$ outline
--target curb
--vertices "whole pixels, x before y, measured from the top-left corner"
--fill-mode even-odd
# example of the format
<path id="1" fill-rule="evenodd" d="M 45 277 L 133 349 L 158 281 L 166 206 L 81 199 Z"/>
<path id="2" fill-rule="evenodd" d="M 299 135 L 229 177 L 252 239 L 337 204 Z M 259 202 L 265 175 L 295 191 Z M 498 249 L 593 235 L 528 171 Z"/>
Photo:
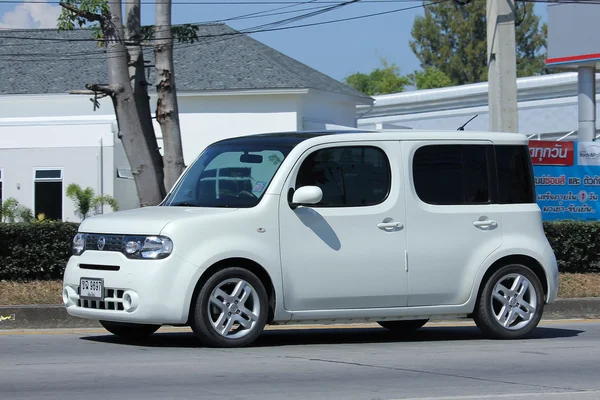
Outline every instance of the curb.
<path id="1" fill-rule="evenodd" d="M 0 306 L 0 330 L 23 329 L 49 329 L 72 328 L 98 328 L 102 326 L 97 321 L 79 318 L 71 316 L 67 313 L 65 307 L 61 305 L 25 305 L 21 306 Z M 592 298 L 560 299 L 551 304 L 545 306 L 543 320 L 571 319 L 600 319 L 600 297 Z"/>

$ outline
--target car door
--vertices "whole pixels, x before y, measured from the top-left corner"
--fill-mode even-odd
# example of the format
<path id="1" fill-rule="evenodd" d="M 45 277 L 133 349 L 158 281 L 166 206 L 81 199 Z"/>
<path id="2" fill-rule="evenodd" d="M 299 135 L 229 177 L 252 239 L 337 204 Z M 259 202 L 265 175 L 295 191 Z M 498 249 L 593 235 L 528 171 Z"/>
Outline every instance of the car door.
<path id="1" fill-rule="evenodd" d="M 401 179 L 403 171 L 399 143 L 390 141 L 338 143 L 317 146 L 304 153 L 292 170 L 281 197 L 280 209 L 281 254 L 285 309 L 292 311 L 350 309 L 405 306 L 407 302 L 407 274 L 405 270 L 406 238 L 404 192 Z M 313 206 L 290 207 L 287 194 L 289 190 L 311 185 L 320 187 L 323 192 L 322 202 Z"/>
<path id="2" fill-rule="evenodd" d="M 407 163 L 405 178 L 410 184 L 406 185 L 407 223 L 411 231 L 407 241 L 410 294 L 408 305 L 413 306 L 456 305 L 467 302 L 478 269 L 487 257 L 503 243 L 502 210 L 493 200 L 497 198 L 497 188 L 495 174 L 494 148 L 489 141 L 478 141 L 458 142 L 441 141 L 437 142 L 402 142 L 402 153 Z"/>

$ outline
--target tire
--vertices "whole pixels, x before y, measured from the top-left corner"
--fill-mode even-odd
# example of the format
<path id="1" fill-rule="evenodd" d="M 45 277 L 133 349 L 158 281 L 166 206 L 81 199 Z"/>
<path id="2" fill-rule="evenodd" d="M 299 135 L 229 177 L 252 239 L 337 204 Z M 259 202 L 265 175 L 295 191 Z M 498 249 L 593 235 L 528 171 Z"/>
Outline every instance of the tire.
<path id="1" fill-rule="evenodd" d="M 133 324 L 127 323 L 123 323 L 104 321 L 99 321 L 104 328 L 111 333 L 126 340 L 131 341 L 135 341 L 144 339 L 156 332 L 160 327 L 160 325 Z"/>
<path id="2" fill-rule="evenodd" d="M 513 264 L 502 267 L 487 280 L 478 300 L 474 314 L 474 319 L 478 327 L 487 337 L 495 339 L 519 339 L 527 337 L 537 326 L 542 317 L 545 299 L 543 286 L 536 274 L 524 265 Z"/>
<path id="3" fill-rule="evenodd" d="M 384 328 L 394 333 L 405 334 L 410 334 L 424 326 L 429 320 L 427 319 L 423 319 L 419 320 L 409 320 L 387 321 L 379 321 L 378 324 Z"/>
<path id="4" fill-rule="evenodd" d="M 232 267 L 218 271 L 210 277 L 200 290 L 194 301 L 192 313 L 191 327 L 198 338 L 207 346 L 228 348 L 237 347 L 244 347 L 253 343 L 263 331 L 268 317 L 268 297 L 263 284 L 254 274 L 244 268 Z"/>

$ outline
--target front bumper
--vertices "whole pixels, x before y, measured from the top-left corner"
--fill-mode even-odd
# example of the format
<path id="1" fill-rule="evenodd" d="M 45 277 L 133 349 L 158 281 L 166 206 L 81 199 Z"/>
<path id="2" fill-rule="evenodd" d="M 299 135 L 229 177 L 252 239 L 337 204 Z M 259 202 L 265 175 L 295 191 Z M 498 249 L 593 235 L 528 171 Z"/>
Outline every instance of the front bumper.
<path id="1" fill-rule="evenodd" d="M 198 267 L 173 254 L 166 259 L 158 260 L 132 260 L 117 252 L 105 252 L 87 250 L 82 255 L 71 257 L 65 270 L 63 281 L 63 299 L 68 313 L 73 316 L 88 319 L 150 324 L 171 325 L 183 324 L 187 322 L 190 300 L 196 283 L 201 273 Z M 104 302 L 79 299 L 80 278 L 102 278 L 104 283 Z M 119 267 L 118 271 L 101 269 L 109 266 L 113 268 Z"/>

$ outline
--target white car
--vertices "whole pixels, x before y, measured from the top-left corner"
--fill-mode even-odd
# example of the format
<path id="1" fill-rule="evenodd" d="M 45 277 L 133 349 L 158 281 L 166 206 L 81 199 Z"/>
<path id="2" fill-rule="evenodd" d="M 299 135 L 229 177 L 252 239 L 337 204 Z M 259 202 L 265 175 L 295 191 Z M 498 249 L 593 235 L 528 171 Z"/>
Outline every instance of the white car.
<path id="1" fill-rule="evenodd" d="M 228 139 L 212 144 L 187 169 L 160 205 L 102 215 L 84 220 L 73 242 L 73 253 L 64 272 L 63 300 L 69 315 L 98 320 L 109 332 L 132 340 L 153 334 L 162 325 L 189 326 L 206 345 L 223 347 L 246 346 L 256 340 L 267 324 L 286 324 L 375 321 L 391 331 L 406 332 L 422 327 L 431 317 L 464 316 L 473 318 L 484 333 L 493 338 L 521 338 L 529 335 L 541 319 L 545 304 L 553 302 L 558 292 L 558 271 L 555 256 L 544 234 L 540 210 L 537 204 L 526 136 L 510 133 L 404 130 L 372 132 L 347 131 L 264 134 Z"/>

